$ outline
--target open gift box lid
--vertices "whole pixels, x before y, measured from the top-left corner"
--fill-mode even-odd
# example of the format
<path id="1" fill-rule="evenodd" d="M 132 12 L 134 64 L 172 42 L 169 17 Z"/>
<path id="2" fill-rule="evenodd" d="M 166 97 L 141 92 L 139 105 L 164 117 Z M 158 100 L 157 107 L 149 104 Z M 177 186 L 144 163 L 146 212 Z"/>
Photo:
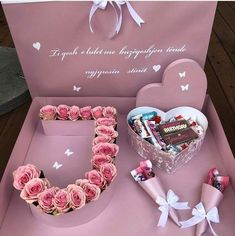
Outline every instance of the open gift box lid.
<path id="1" fill-rule="evenodd" d="M 196 61 L 203 67 L 204 65 L 216 6 L 216 2 L 131 2 L 119 6 L 115 0 L 112 6 L 109 2 L 105 7 L 99 6 L 91 18 L 89 28 L 89 15 L 95 3 L 91 1 L 29 1 L 2 1 L 4 10 L 25 76 L 32 97 L 65 96 L 86 96 L 133 97 L 144 86 L 150 83 L 157 83 L 161 81 L 163 73 L 167 65 L 177 59 L 184 58 L 190 58 Z M 121 20 L 120 30 L 113 38 L 109 37 L 116 27 L 116 20 Z M 145 22 L 138 25 L 136 19 L 132 16 L 133 10 Z M 92 34 L 90 26 L 94 32 Z"/>

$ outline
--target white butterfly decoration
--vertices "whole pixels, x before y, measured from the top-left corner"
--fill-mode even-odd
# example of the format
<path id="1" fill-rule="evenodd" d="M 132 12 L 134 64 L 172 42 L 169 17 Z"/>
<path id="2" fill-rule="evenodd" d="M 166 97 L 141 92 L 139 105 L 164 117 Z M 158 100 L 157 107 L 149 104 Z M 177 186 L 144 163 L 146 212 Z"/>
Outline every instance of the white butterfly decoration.
<path id="1" fill-rule="evenodd" d="M 186 71 L 182 72 L 179 72 L 180 79 L 181 78 L 185 78 L 186 76 Z"/>
<path id="2" fill-rule="evenodd" d="M 189 87 L 189 84 L 185 84 L 187 85 L 181 85 L 181 90 L 184 91 L 188 91 Z"/>
<path id="3" fill-rule="evenodd" d="M 56 161 L 53 165 L 53 169 L 54 168 L 57 170 L 63 166 L 64 165 L 60 164 Z"/>
<path id="4" fill-rule="evenodd" d="M 65 149 L 67 150 L 63 153 L 69 157 L 71 155 L 75 153 L 69 150 L 71 149 Z"/>
<path id="5" fill-rule="evenodd" d="M 81 87 L 76 87 L 78 86 L 73 85 L 73 91 L 79 92 L 81 89 Z"/>

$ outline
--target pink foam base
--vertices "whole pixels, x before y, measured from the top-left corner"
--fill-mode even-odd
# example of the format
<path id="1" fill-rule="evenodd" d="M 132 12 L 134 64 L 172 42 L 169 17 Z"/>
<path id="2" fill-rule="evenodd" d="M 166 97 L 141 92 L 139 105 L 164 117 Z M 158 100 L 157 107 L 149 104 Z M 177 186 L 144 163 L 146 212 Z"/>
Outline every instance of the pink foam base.
<path id="1" fill-rule="evenodd" d="M 75 236 L 84 236 L 88 235 L 105 236 L 129 236 L 133 235 L 164 236 L 168 235 L 183 236 L 195 236 L 195 227 L 187 229 L 180 229 L 172 222 L 168 220 L 166 228 L 157 228 L 157 224 L 160 214 L 155 203 L 132 179 L 129 171 L 136 167 L 141 159 L 131 147 L 128 142 L 126 118 L 127 112 L 135 107 L 135 98 L 110 98 L 106 100 L 90 98 L 35 98 L 33 102 L 4 174 L 0 188 L 0 219 L 1 225 L 0 236 L 39 236 L 43 235 L 58 236 L 66 235 Z M 75 101 L 82 105 L 95 105 L 99 104 L 104 105 L 111 104 L 119 109 L 118 125 L 120 152 L 117 159 L 118 174 L 112 199 L 109 203 L 97 217 L 87 223 L 68 228 L 59 228 L 46 225 L 32 216 L 29 206 L 19 198 L 19 192 L 12 188 L 12 172 L 18 165 L 30 162 L 42 168 L 53 184 L 63 187 L 72 182 L 77 178 L 82 177 L 85 171 L 89 169 L 90 149 L 92 137 L 81 137 L 73 136 L 65 137 L 44 135 L 41 124 L 36 117 L 39 106 L 49 103 L 56 105 L 63 102 L 69 105 Z M 189 201 L 191 208 L 199 202 L 202 185 L 209 169 L 216 166 L 221 170 L 222 174 L 230 174 L 232 184 L 235 180 L 235 162 L 214 107 L 209 97 L 205 103 L 204 112 L 209 122 L 209 127 L 201 151 L 186 165 L 173 175 L 169 175 L 160 170 L 155 169 L 163 184 L 166 189 L 172 188 L 180 197 L 181 201 Z M 212 225 L 218 235 L 233 236 L 235 231 L 234 219 L 235 215 L 235 199 L 234 186 L 230 184 L 219 207 L 221 223 Z M 57 155 L 67 148 L 72 149 L 78 154 L 71 159 L 63 157 L 63 168 L 56 172 L 51 166 L 55 160 L 62 161 Z M 181 221 L 190 218 L 191 210 L 180 212 Z M 87 155 L 87 162 L 83 161 L 82 155 Z M 82 151 L 79 149 L 83 146 Z"/>
<path id="2" fill-rule="evenodd" d="M 59 120 L 41 120 L 42 125 L 43 129 L 45 135 L 52 136 L 85 136 L 90 135 L 91 137 L 91 134 L 95 135 L 95 121 L 93 120 L 85 120 L 73 121 L 65 120 L 67 121 Z"/>

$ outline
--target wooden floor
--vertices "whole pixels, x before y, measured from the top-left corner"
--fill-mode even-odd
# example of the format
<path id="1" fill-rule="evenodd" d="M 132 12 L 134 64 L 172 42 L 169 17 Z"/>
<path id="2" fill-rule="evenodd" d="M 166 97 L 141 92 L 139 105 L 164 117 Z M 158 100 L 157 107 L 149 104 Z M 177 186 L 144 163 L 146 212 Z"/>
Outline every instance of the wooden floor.
<path id="1" fill-rule="evenodd" d="M 212 99 L 220 118 L 232 150 L 235 157 L 235 2 L 219 2 L 214 23 L 205 69 L 208 79 L 208 92 Z M 0 117 L 0 178 L 1 178 L 22 125 L 30 105 L 30 101 L 24 105 L 13 111 Z M 0 8 L 0 46 L 5 46 L 14 47 L 1 7 Z"/>

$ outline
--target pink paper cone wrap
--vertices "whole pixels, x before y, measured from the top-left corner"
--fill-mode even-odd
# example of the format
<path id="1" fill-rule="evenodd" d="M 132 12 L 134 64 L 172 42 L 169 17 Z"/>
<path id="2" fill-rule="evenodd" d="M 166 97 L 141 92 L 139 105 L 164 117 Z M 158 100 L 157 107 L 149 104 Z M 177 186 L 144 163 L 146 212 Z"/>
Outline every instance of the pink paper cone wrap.
<path id="1" fill-rule="evenodd" d="M 201 201 L 203 204 L 205 208 L 206 212 L 208 212 L 211 208 L 220 206 L 219 205 L 219 204 L 223 197 L 223 195 L 219 190 L 212 186 L 204 183 L 202 188 Z M 205 218 L 202 222 L 197 225 L 196 230 L 196 236 L 202 236 L 205 231 L 207 230 L 208 224 L 207 220 Z"/>
<path id="2" fill-rule="evenodd" d="M 162 186 L 161 182 L 160 182 L 159 178 L 155 177 L 154 177 L 144 181 L 140 181 L 138 182 L 139 184 L 151 198 L 152 198 L 155 202 L 158 196 L 165 198 L 163 199 L 166 199 L 166 193 Z M 171 208 L 169 212 L 169 215 L 171 219 L 172 219 L 175 224 L 179 225 L 179 221 L 178 216 L 175 210 Z"/>

